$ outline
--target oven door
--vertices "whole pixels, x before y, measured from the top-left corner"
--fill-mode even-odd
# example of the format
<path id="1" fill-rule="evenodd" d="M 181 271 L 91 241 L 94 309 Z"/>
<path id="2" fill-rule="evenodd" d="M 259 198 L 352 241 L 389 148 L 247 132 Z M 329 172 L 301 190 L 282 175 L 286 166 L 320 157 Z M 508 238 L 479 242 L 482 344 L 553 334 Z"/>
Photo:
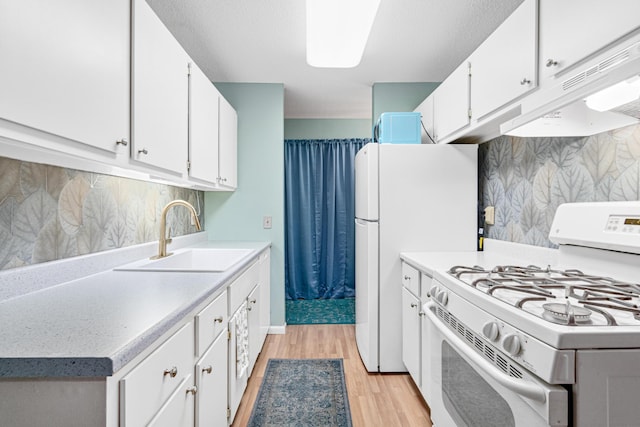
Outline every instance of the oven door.
<path id="1" fill-rule="evenodd" d="M 444 310 L 433 301 L 429 301 L 424 306 L 424 311 L 427 318 L 426 322 L 429 356 L 424 358 L 423 369 L 428 369 L 427 381 L 422 387 L 429 387 L 431 416 L 435 427 L 454 427 L 477 426 L 510 427 L 568 426 L 568 394 L 564 387 L 545 383 L 521 369 L 522 378 L 510 376 L 474 349 L 467 340 L 474 341 L 479 338 L 470 336 L 462 324 L 457 323 L 456 332 L 452 331 L 437 314 L 437 309 Z M 451 318 L 447 312 L 444 318 Z"/>

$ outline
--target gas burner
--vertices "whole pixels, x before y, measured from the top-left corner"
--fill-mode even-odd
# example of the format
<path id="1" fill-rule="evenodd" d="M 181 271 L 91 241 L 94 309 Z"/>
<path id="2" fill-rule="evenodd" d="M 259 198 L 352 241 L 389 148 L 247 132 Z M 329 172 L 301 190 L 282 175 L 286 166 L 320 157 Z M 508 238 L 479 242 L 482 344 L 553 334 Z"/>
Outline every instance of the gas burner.
<path id="1" fill-rule="evenodd" d="M 499 265 L 491 268 L 456 266 L 450 269 L 448 273 L 482 293 L 550 322 L 572 326 L 588 325 L 593 326 L 640 325 L 640 284 L 619 281 L 608 277 L 591 275 L 576 269 L 553 269 L 549 266 L 543 268 L 533 265 Z"/>
<path id="2" fill-rule="evenodd" d="M 572 325 L 579 323 L 589 322 L 591 317 L 592 311 L 584 307 L 572 305 L 567 302 L 567 304 L 555 303 L 546 303 L 542 305 L 544 311 L 544 315 L 557 323 Z"/>

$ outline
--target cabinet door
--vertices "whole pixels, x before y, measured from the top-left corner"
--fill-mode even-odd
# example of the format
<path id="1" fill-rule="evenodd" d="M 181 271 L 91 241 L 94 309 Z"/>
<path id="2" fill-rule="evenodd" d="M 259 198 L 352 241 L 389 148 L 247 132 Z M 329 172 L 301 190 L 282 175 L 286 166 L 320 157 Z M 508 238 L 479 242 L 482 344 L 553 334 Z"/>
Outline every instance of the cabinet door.
<path id="1" fill-rule="evenodd" d="M 201 180 L 211 183 L 216 183 L 218 175 L 218 137 L 219 92 L 194 62 L 190 64 L 189 86 L 189 176 Z"/>
<path id="2" fill-rule="evenodd" d="M 599 0 L 540 0 L 540 70 L 542 78 L 551 77 L 570 68 L 575 64 L 620 38 L 640 27 L 640 2 L 636 0 L 619 0 L 606 2 Z"/>
<path id="3" fill-rule="evenodd" d="M 262 346 L 260 327 L 260 313 L 261 303 L 260 284 L 258 284 L 249 295 L 247 301 L 248 318 L 249 338 L 249 367 L 248 371 L 250 376 Z"/>
<path id="4" fill-rule="evenodd" d="M 418 387 L 421 387 L 421 371 L 420 373 L 421 355 L 420 317 L 421 307 L 419 299 L 410 292 L 407 288 L 402 287 L 402 349 L 403 361 L 412 378 Z"/>
<path id="5" fill-rule="evenodd" d="M 145 425 L 181 384 L 183 379 L 188 378 L 190 384 L 193 365 L 194 341 L 194 329 L 192 323 L 188 323 L 168 339 L 158 348 L 120 380 L 121 426 L 126 427 Z"/>
<path id="6" fill-rule="evenodd" d="M 536 87 L 537 44 L 537 0 L 525 0 L 481 45 L 470 57 L 471 67 L 471 113 L 473 119 L 479 119 L 521 96 Z"/>
<path id="7" fill-rule="evenodd" d="M 185 173 L 187 169 L 188 133 L 188 71 L 189 57 L 179 44 L 144 0 L 133 0 L 132 105 L 132 158 L 143 163 L 177 173 Z"/>
<path id="8" fill-rule="evenodd" d="M 436 141 L 442 140 L 453 133 L 465 127 L 469 124 L 469 65 L 466 60 L 464 63 L 457 67 L 433 93 L 434 99 L 434 122 L 435 128 L 434 132 Z"/>
<path id="9" fill-rule="evenodd" d="M 116 141 L 129 138 L 129 0 L 104 1 L 94 0 L 80 1 L 62 0 L 53 2 L 42 0 L 0 0 L 0 55 L 2 62 L 0 69 L 0 118 L 76 141 L 111 152 L 122 150 L 128 153 L 128 148 L 116 145 Z"/>
<path id="10" fill-rule="evenodd" d="M 227 422 L 227 348 L 228 339 L 226 334 L 222 334 L 217 338 L 209 349 L 196 365 L 195 371 L 197 391 L 198 389 L 196 400 L 196 427 L 215 426 L 225 426 Z"/>
<path id="11" fill-rule="evenodd" d="M 192 383 L 193 378 L 190 374 L 180 384 L 176 390 L 153 418 L 147 425 L 149 427 L 190 427 L 194 426 L 194 402 L 197 390 Z"/>
<path id="12" fill-rule="evenodd" d="M 267 249 L 260 257 L 260 277 L 259 281 L 260 285 L 260 298 L 261 302 L 260 309 L 260 347 L 263 345 L 270 328 L 270 298 L 271 300 L 270 292 L 270 249 Z"/>
<path id="13" fill-rule="evenodd" d="M 435 143 L 434 128 L 434 95 L 430 94 L 414 111 L 421 113 L 422 123 L 423 127 L 421 129 L 421 142 L 424 144 L 428 144 Z"/>
<path id="14" fill-rule="evenodd" d="M 219 146 L 219 172 L 220 174 L 219 183 L 229 189 L 235 189 L 237 186 L 237 113 L 224 97 L 220 97 Z"/>

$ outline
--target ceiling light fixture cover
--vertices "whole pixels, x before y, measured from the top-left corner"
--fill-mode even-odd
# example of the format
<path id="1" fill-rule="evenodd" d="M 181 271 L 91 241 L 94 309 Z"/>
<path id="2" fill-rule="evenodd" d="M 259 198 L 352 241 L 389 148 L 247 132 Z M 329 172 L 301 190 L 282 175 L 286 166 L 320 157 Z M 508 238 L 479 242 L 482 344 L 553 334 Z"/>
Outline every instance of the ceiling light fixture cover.
<path id="1" fill-rule="evenodd" d="M 351 68 L 357 66 L 360 62 L 381 0 L 306 0 L 306 23 L 307 63 L 313 67 L 336 68 Z"/>

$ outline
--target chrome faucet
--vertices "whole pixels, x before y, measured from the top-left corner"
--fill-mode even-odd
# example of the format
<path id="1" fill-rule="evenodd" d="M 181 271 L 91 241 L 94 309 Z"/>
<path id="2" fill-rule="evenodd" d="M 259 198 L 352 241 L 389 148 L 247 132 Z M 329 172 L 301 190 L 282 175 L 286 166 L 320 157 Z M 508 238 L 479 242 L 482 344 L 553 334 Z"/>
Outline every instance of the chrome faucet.
<path id="1" fill-rule="evenodd" d="M 162 209 L 161 216 L 159 238 L 159 245 L 158 254 L 150 258 L 153 259 L 157 259 L 167 257 L 173 253 L 167 253 L 167 244 L 172 243 L 171 235 L 167 236 L 166 223 L 167 212 L 174 206 L 180 205 L 189 209 L 195 224 L 196 230 L 201 231 L 201 226 L 195 208 L 189 203 L 183 200 L 178 199 L 170 202 Z M 170 235 L 170 228 L 169 233 Z"/>

